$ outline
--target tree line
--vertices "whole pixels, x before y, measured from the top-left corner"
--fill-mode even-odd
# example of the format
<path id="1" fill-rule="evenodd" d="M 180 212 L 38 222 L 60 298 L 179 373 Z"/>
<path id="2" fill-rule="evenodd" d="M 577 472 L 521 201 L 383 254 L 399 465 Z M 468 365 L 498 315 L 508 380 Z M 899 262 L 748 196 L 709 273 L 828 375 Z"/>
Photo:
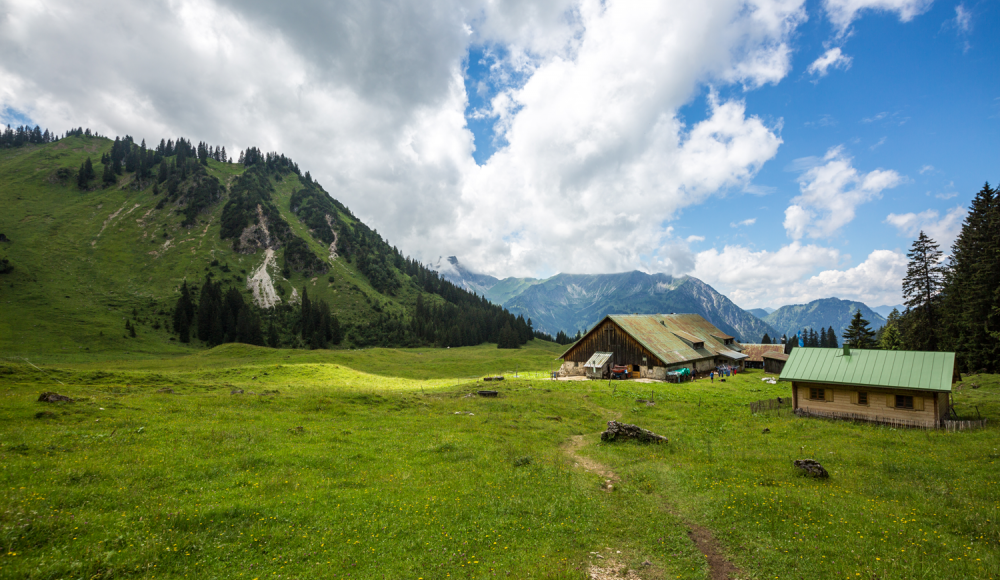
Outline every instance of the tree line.
<path id="1" fill-rule="evenodd" d="M 186 280 L 181 284 L 180 295 L 173 309 L 173 330 L 180 342 L 189 343 L 194 337 L 210 347 L 233 342 L 276 348 L 283 346 L 313 348 L 326 348 L 330 345 L 340 344 L 344 337 L 339 321 L 325 301 L 310 299 L 304 286 L 300 303 L 264 313 L 249 301 L 237 287 L 233 286 L 224 289 L 221 282 L 212 281 L 212 275 L 207 275 L 200 289 L 188 287 Z M 200 294 L 196 302 L 194 294 Z"/>
<path id="2" fill-rule="evenodd" d="M 959 234 L 946 259 L 935 241 L 921 231 L 908 252 L 909 264 L 902 286 L 906 309 L 885 326 L 894 328 L 883 332 L 883 337 L 891 331 L 891 339 L 902 349 L 926 351 L 952 351 L 956 353 L 956 363 L 959 369 L 968 372 L 1000 372 L 1000 191 L 986 183 L 974 197 Z"/>

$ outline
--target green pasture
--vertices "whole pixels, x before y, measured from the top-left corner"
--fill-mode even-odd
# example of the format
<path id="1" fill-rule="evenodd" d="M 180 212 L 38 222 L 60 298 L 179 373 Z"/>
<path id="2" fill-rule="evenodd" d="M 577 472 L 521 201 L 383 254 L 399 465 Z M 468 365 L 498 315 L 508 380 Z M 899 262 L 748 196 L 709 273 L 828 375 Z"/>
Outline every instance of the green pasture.
<path id="1" fill-rule="evenodd" d="M 507 578 L 584 579 L 591 565 L 617 561 L 644 579 L 708 577 L 706 560 L 689 539 L 685 522 L 707 527 L 745 578 L 995 578 L 1000 576 L 1000 499 L 996 418 L 1000 417 L 1000 378 L 987 375 L 967 377 L 955 397 L 962 414 L 990 418 L 985 430 L 953 433 L 889 428 L 795 417 L 784 410 L 751 415 L 747 403 L 789 394 L 786 385 L 765 383 L 761 372 L 679 385 L 626 382 L 568 382 L 508 377 L 502 383 L 483 383 L 475 378 L 501 372 L 548 373 L 560 348 L 537 341 L 517 352 L 488 348 L 289 352 L 235 345 L 162 359 L 0 358 L 0 578 Z M 600 442 L 598 434 L 610 418 L 637 424 L 670 438 L 664 446 Z M 604 478 L 583 468 L 568 446 L 577 435 L 584 438 L 578 453 L 613 470 L 619 479 L 608 493 Z M 790 463 L 801 456 L 819 459 L 832 475 L 826 482 L 801 476 Z M 74 403 L 37 403 L 39 392 L 51 390 L 73 397 Z M 469 395 L 488 385 L 501 391 L 496 400 Z"/>

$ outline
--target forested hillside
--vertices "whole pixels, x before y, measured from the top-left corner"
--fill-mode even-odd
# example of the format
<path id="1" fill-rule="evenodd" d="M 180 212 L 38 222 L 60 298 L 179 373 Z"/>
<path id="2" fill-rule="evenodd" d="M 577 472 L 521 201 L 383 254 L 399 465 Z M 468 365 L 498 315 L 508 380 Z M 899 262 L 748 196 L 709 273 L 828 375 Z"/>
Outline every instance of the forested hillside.
<path id="1" fill-rule="evenodd" d="M 530 322 L 450 283 L 396 249 L 284 155 L 248 148 L 233 158 L 223 148 L 180 138 L 151 146 L 127 136 L 110 140 L 79 128 L 63 135 L 22 127 L 0 133 L 0 299 L 0 349 L 9 352 L 120 350 L 142 352 L 181 350 L 235 341 L 272 346 L 314 348 L 334 346 L 459 346 L 495 342 L 513 348 L 535 337 Z"/>

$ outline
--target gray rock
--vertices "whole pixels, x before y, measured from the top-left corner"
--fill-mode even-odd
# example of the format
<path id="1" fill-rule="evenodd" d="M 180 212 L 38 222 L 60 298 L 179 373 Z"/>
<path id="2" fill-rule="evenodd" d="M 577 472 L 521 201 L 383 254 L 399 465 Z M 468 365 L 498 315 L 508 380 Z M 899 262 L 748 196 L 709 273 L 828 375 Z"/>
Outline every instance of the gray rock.
<path id="1" fill-rule="evenodd" d="M 802 459 L 793 461 L 794 466 L 805 471 L 808 474 L 815 478 L 820 478 L 824 479 L 829 477 L 829 473 L 827 471 L 818 461 L 811 459 Z"/>
<path id="2" fill-rule="evenodd" d="M 641 442 L 652 443 L 664 443 L 669 440 L 665 437 L 661 436 L 639 427 L 635 425 L 621 423 L 613 420 L 608 422 L 608 429 L 600 435 L 603 441 L 614 441 L 620 439 L 633 439 Z"/>
<path id="3" fill-rule="evenodd" d="M 70 402 L 74 401 L 70 397 L 61 395 L 54 392 L 44 392 L 38 397 L 38 402 L 46 402 L 50 403 L 61 402 Z"/>

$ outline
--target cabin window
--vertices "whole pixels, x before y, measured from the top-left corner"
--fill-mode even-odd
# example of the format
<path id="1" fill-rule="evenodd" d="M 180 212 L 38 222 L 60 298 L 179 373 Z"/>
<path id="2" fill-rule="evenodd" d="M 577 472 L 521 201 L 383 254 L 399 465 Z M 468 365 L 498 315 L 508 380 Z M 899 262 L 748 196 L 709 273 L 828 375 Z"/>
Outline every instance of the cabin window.
<path id="1" fill-rule="evenodd" d="M 632 365 L 632 371 L 635 372 L 640 372 L 640 368 L 639 365 Z"/>
<path id="2" fill-rule="evenodd" d="M 825 400 L 825 389 L 819 388 L 810 388 L 810 400 Z"/>
<path id="3" fill-rule="evenodd" d="M 868 392 L 857 392 L 857 404 L 862 405 L 868 405 Z"/>
<path id="4" fill-rule="evenodd" d="M 724 344 L 727 345 L 732 345 L 734 341 L 734 339 L 725 339 Z"/>
<path id="5" fill-rule="evenodd" d="M 898 409 L 914 409 L 914 399 L 912 396 L 896 395 L 895 398 L 896 403 L 895 406 Z"/>
<path id="6" fill-rule="evenodd" d="M 698 349 L 703 349 L 704 347 L 704 343 L 702 342 L 694 342 L 696 343 L 692 343 L 692 347 L 697 350 Z"/>

